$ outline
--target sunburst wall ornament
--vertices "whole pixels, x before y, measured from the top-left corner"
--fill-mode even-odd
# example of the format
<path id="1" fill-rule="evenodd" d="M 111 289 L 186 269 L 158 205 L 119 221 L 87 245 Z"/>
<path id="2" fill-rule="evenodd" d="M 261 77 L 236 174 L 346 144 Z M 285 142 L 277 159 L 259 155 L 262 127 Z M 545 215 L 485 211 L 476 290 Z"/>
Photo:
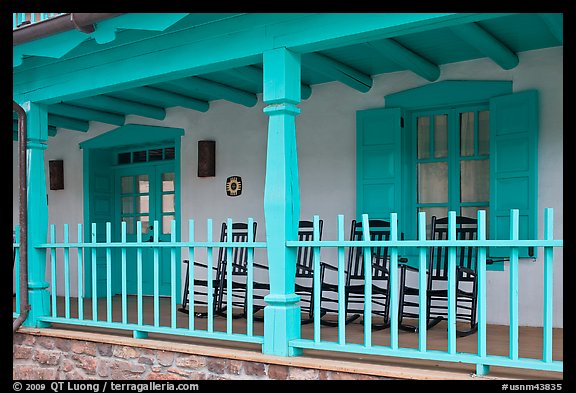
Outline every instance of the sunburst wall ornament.
<path id="1" fill-rule="evenodd" d="M 241 195 L 242 189 L 242 180 L 240 176 L 232 176 L 227 178 L 226 185 L 226 192 L 228 196 L 232 196 L 232 197 Z"/>

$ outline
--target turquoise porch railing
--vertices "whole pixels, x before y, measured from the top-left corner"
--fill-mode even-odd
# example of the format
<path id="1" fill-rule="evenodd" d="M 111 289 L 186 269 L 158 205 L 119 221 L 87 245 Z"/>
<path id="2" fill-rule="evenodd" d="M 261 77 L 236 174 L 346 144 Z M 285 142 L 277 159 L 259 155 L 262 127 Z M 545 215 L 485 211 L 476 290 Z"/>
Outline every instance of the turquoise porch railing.
<path id="1" fill-rule="evenodd" d="M 291 346 L 296 348 L 334 351 L 476 364 L 476 372 L 480 375 L 487 374 L 491 365 L 563 372 L 563 362 L 552 359 L 553 248 L 563 246 L 563 241 L 553 239 L 553 209 L 545 209 L 544 240 L 519 240 L 519 210 L 511 210 L 511 240 L 486 240 L 485 211 L 478 211 L 478 240 L 456 240 L 456 212 L 450 212 L 448 238 L 453 240 L 426 240 L 426 217 L 424 212 L 419 213 L 418 240 L 398 240 L 397 217 L 396 213 L 391 214 L 391 237 L 389 241 L 344 241 L 344 216 L 338 216 L 338 241 L 323 240 L 310 242 L 292 241 L 287 242 L 288 247 L 314 246 L 314 271 L 320 271 L 320 248 L 338 248 L 338 341 L 322 341 L 319 318 L 314 318 L 314 339 L 297 339 L 290 342 Z M 363 247 L 366 265 L 364 271 L 371 271 L 371 247 L 389 246 L 390 298 L 390 346 L 372 345 L 372 320 L 364 318 L 364 344 L 346 343 L 344 271 L 344 247 Z M 519 247 L 543 247 L 544 271 L 543 349 L 541 359 L 519 358 L 518 321 L 518 251 Z M 510 247 L 510 298 L 509 356 L 488 355 L 486 347 L 487 330 L 486 325 L 486 257 L 488 247 Z M 476 354 L 456 351 L 456 248 L 478 246 L 478 350 Z M 448 342 L 446 351 L 427 349 L 426 306 L 426 278 L 428 247 L 448 247 L 449 268 L 448 277 Z M 398 341 L 398 306 L 399 302 L 398 285 L 398 272 L 399 249 L 418 248 L 419 325 L 418 330 L 418 348 L 401 348 Z M 314 316 L 320 315 L 320 288 L 319 275 L 315 275 L 314 292 Z M 371 275 L 366 275 L 364 289 L 364 299 L 372 298 Z M 362 215 L 364 238 L 369 239 L 368 216 Z M 364 315 L 372 315 L 372 302 L 364 302 Z M 315 215 L 314 222 L 315 232 L 317 235 L 319 218 Z"/>
<path id="2" fill-rule="evenodd" d="M 64 14 L 62 13 L 13 13 L 13 30 L 18 28 L 24 26 L 35 23 L 55 17 Z"/>
<path id="3" fill-rule="evenodd" d="M 199 329 L 194 322 L 194 269 L 189 269 L 188 274 L 189 287 L 188 294 L 190 301 L 187 327 L 177 327 L 177 306 L 180 302 L 181 294 L 177 290 L 177 265 L 183 262 L 177 257 L 182 249 L 188 249 L 190 261 L 194 261 L 194 254 L 200 249 L 206 249 L 207 259 L 207 274 L 213 274 L 215 265 L 212 249 L 220 247 L 229 252 L 235 247 L 245 247 L 247 251 L 248 282 L 252 279 L 254 252 L 254 248 L 266 248 L 266 242 L 256 242 L 251 233 L 246 242 L 232 242 L 232 237 L 228 236 L 226 242 L 212 242 L 212 219 L 207 221 L 207 241 L 194 241 L 194 220 L 189 220 L 189 241 L 176 241 L 176 230 L 175 221 L 171 222 L 170 241 L 159 241 L 158 222 L 154 222 L 154 230 L 151 240 L 142 240 L 142 222 L 137 222 L 135 241 L 127 241 L 126 223 L 122 221 L 120 241 L 112 241 L 112 230 L 110 222 L 105 225 L 105 241 L 97 241 L 96 225 L 92 224 L 90 233 L 91 241 L 82 241 L 83 226 L 78 224 L 76 242 L 70 241 L 68 224 L 63 225 L 62 241 L 57 242 L 55 226 L 50 226 L 49 242 L 38 246 L 48 251 L 51 274 L 51 314 L 38 319 L 43 322 L 88 326 L 117 329 L 132 330 L 136 338 L 144 338 L 149 333 L 157 333 L 257 343 L 263 343 L 263 337 L 253 333 L 253 300 L 251 287 L 248 283 L 246 333 L 233 332 L 232 312 L 226 312 L 226 331 L 218 331 L 214 329 L 213 296 L 207 296 L 207 329 Z M 159 273 L 162 249 L 168 249 L 170 268 L 170 323 L 160 324 L 160 296 Z M 143 264 L 143 253 L 151 250 L 153 265 L 153 323 L 144 323 Z M 100 275 L 96 264 L 97 250 L 105 256 L 105 282 L 106 286 L 105 303 L 105 315 L 99 316 L 98 287 Z M 128 273 L 137 279 L 136 310 L 137 318 L 128 319 L 129 306 L 127 288 Z M 120 298 L 121 317 L 113 319 L 113 304 L 112 281 L 119 278 L 113 276 L 113 271 L 120 271 L 121 292 Z M 91 310 L 84 310 L 84 300 L 85 296 L 84 281 L 87 271 L 91 272 L 91 290 L 86 295 L 91 298 Z M 135 250 L 136 258 L 136 272 L 127 272 L 128 254 L 129 249 Z M 64 290 L 64 310 L 58 310 L 57 294 L 58 283 Z M 76 269 L 77 280 L 75 297 L 71 292 L 71 269 Z M 225 296 L 227 310 L 232 310 L 232 296 Z M 232 277 L 232 263 L 226 263 L 227 276 Z M 211 293 L 212 279 L 207 276 L 208 289 L 207 293 Z M 73 301 L 77 301 L 77 312 L 71 313 Z M 114 264 L 120 264 L 120 269 L 113 269 Z M 227 227 L 231 228 L 232 222 L 229 218 Z M 252 226 L 253 220 L 248 218 L 248 225 Z M 232 288 L 228 288 L 227 294 L 232 294 Z M 58 270 L 64 271 L 59 276 Z M 84 311 L 91 311 L 90 315 Z"/>
<path id="4" fill-rule="evenodd" d="M 519 211 L 511 210 L 510 225 L 510 240 L 486 240 L 486 219 L 484 210 L 478 212 L 478 240 L 426 240 L 426 213 L 419 213 L 418 240 L 398 240 L 397 215 L 391 214 L 391 239 L 387 241 L 349 241 L 344 239 L 344 216 L 338 216 L 338 240 L 288 241 L 287 247 L 312 246 L 314 251 L 314 271 L 320 271 L 321 248 L 336 248 L 338 264 L 338 324 L 336 341 L 322 340 L 319 317 L 313 320 L 313 339 L 293 339 L 288 344 L 295 349 L 310 349 L 475 364 L 477 374 L 487 374 L 490 366 L 499 366 L 563 372 L 563 361 L 554 360 L 552 350 L 553 318 L 552 310 L 553 294 L 554 248 L 563 247 L 563 241 L 553 238 L 553 209 L 546 209 L 544 216 L 544 240 L 519 240 Z M 64 306 L 58 314 L 55 289 L 51 293 L 51 315 L 39 317 L 40 321 L 135 331 L 135 337 L 145 337 L 149 332 L 257 343 L 262 344 L 265 337 L 254 334 L 253 317 L 248 318 L 246 334 L 232 331 L 232 313 L 226 313 L 226 331 L 214 331 L 214 314 L 209 296 L 207 329 L 199 329 L 194 324 L 193 313 L 189 313 L 188 327 L 176 327 L 176 309 L 181 293 L 176 293 L 175 276 L 178 251 L 188 249 L 190 261 L 198 250 L 206 249 L 208 271 L 213 271 L 212 251 L 214 247 L 230 247 L 231 242 L 213 242 L 211 236 L 212 220 L 207 221 L 207 241 L 194 241 L 194 220 L 189 220 L 189 241 L 176 241 L 174 221 L 172 225 L 170 242 L 159 242 L 156 228 L 151 242 L 142 241 L 142 226 L 138 225 L 136 242 L 126 241 L 126 227 L 122 225 L 120 241 L 112 241 L 110 224 L 106 225 L 105 241 L 96 241 L 96 227 L 91 227 L 91 241 L 82 241 L 83 227 L 79 225 L 76 243 L 69 240 L 68 225 L 64 226 L 62 241 L 57 243 L 55 227 L 51 226 L 49 243 L 38 245 L 48 251 L 53 288 L 64 285 Z M 418 288 L 426 288 L 426 272 L 428 248 L 445 245 L 449 249 L 448 314 L 447 351 L 432 349 L 427 346 L 426 310 L 426 290 L 419 291 L 419 324 L 417 349 L 399 346 L 398 315 L 398 270 L 400 250 L 412 247 L 418 250 Z M 373 332 L 371 323 L 363 323 L 364 343 L 360 344 L 346 341 L 344 291 L 345 247 L 363 247 L 368 256 L 372 247 L 389 246 L 391 291 L 389 334 L 389 345 L 373 345 L 373 336 L 379 332 Z M 538 358 L 519 357 L 519 266 L 518 249 L 522 247 L 543 248 L 543 336 L 542 355 Z M 490 247 L 509 247 L 510 316 L 508 356 L 490 355 L 487 351 L 487 309 L 486 266 L 487 252 Z M 135 304 L 127 302 L 126 283 L 126 255 L 128 249 L 135 249 L 139 257 L 138 281 L 142 279 L 141 256 L 144 249 L 151 250 L 154 257 L 154 277 L 158 277 L 158 256 L 163 248 L 170 251 L 171 292 L 170 297 L 170 322 L 165 326 L 159 323 L 159 302 L 158 279 L 155 280 L 153 301 L 154 323 L 143 324 L 143 297 L 140 285 Z M 478 308 L 477 353 L 458 352 L 456 345 L 456 303 L 455 272 L 457 247 L 478 246 Z M 112 279 L 113 264 L 121 264 L 121 302 L 122 316 L 120 320 L 112 320 L 112 295 L 109 284 L 106 288 L 106 315 L 99 319 L 96 288 L 98 272 L 94 264 L 86 263 L 95 257 L 96 249 L 103 249 L 106 256 L 105 282 L 110 283 Z M 92 315 L 87 318 L 84 313 L 84 268 L 92 269 Z M 253 253 L 256 248 L 266 248 L 266 243 L 250 239 L 244 243 L 233 243 L 238 247 L 248 247 L 248 272 L 253 272 Z M 77 269 L 77 315 L 71 315 L 71 269 Z M 320 276 L 314 275 L 314 315 L 320 315 Z M 190 310 L 194 310 L 194 272 L 192 268 L 189 277 Z M 449 239 L 455 239 L 455 212 L 450 212 Z M 128 322 L 129 305 L 136 306 L 137 322 Z M 372 298 L 371 278 L 367 277 L 364 293 L 365 298 Z M 252 316 L 253 292 L 248 284 L 248 315 Z M 372 315 L 371 301 L 364 304 L 364 315 Z M 368 232 L 368 216 L 363 214 L 363 229 Z M 18 237 L 13 244 L 18 267 Z M 315 233 L 319 232 L 319 216 L 314 216 Z M 228 309 L 232 307 L 231 296 L 226 298 Z M 113 257 L 113 250 L 119 250 L 120 258 Z M 57 265 L 64 273 L 57 275 Z M 250 273 L 248 282 L 252 282 L 254 274 Z M 20 311 L 16 308 L 14 318 Z"/>

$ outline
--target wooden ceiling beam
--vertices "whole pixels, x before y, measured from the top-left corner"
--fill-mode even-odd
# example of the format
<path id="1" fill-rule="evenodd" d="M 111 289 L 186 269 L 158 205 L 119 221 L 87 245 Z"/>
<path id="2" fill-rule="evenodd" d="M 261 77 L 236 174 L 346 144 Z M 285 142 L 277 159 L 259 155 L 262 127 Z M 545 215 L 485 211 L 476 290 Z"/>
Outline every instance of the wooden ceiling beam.
<path id="1" fill-rule="evenodd" d="M 382 40 L 369 42 L 368 45 L 382 55 L 400 66 L 405 68 L 411 71 L 425 79 L 431 82 L 437 80 L 440 75 L 440 70 L 438 66 L 418 54 L 403 46 L 393 39 L 386 39 Z"/>
<path id="2" fill-rule="evenodd" d="M 319 53 L 314 52 L 303 55 L 302 63 L 303 65 L 334 79 L 356 90 L 364 93 L 369 91 L 373 84 L 371 76 L 346 64 Z"/>
<path id="3" fill-rule="evenodd" d="M 518 56 L 503 43 L 483 28 L 478 24 L 474 22 L 450 27 L 451 31 L 464 41 L 475 48 L 484 55 L 491 59 L 502 68 L 506 70 L 512 69 L 518 65 L 519 61 Z"/>

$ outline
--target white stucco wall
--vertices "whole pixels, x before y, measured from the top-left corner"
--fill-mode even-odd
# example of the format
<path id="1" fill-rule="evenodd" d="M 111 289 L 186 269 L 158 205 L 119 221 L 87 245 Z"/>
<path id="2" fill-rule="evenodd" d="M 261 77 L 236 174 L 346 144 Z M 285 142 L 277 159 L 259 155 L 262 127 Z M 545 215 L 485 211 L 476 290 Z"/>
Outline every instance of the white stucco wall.
<path id="1" fill-rule="evenodd" d="M 225 101 L 212 101 L 209 112 L 202 113 L 177 107 L 168 109 L 165 121 L 155 121 L 134 116 L 127 116 L 127 123 L 149 124 L 183 128 L 181 171 L 181 216 L 183 221 L 193 217 L 196 221 L 196 239 L 205 240 L 205 219 L 214 219 L 214 238 L 218 237 L 221 222 L 229 217 L 240 221 L 252 216 L 258 223 L 257 240 L 265 241 L 263 198 L 266 160 L 267 118 L 262 111 L 264 105 L 261 97 L 256 107 L 248 108 Z M 383 96 L 429 83 L 411 72 L 399 72 L 374 77 L 374 85 L 368 93 L 361 93 L 337 82 L 314 86 L 312 96 L 300 104 L 301 114 L 297 119 L 297 129 L 301 202 L 301 218 L 309 219 L 316 213 L 324 220 L 324 239 L 336 239 L 336 218 L 338 214 L 345 214 L 346 232 L 355 213 L 355 136 L 355 113 L 359 110 L 385 106 Z M 540 93 L 539 180 L 539 237 L 543 231 L 543 209 L 550 206 L 555 209 L 554 233 L 557 238 L 563 237 L 563 52 L 562 47 L 519 53 L 520 63 L 515 69 L 506 71 L 486 59 L 443 65 L 440 79 L 513 80 L 513 90 L 537 89 Z M 49 221 L 60 227 L 69 222 L 74 239 L 77 225 L 83 220 L 82 154 L 77 144 L 115 127 L 91 121 L 91 129 L 86 133 L 59 131 L 57 137 L 50 138 L 45 160 L 64 159 L 65 190 L 49 192 Z M 520 260 L 520 325 L 535 326 L 542 325 L 543 284 L 542 251 L 537 260 Z M 507 299 L 509 292 L 507 265 L 504 272 L 488 272 L 488 323 L 507 324 L 509 311 Z M 216 140 L 216 178 L 197 178 L 197 142 L 204 139 Z M 554 326 L 563 327 L 563 253 L 560 249 L 555 251 L 554 290 Z M 227 197 L 225 191 L 226 177 L 239 174 L 243 180 L 242 195 L 235 198 Z M 14 167 L 14 197 L 13 222 L 17 224 L 17 168 Z M 256 260 L 265 261 L 266 252 L 256 251 Z M 182 224 L 182 239 L 188 236 L 187 224 Z M 74 268 L 72 270 L 72 293 L 76 292 Z M 330 252 L 322 252 L 323 259 L 330 257 Z M 14 143 L 14 158 L 18 144 Z"/>

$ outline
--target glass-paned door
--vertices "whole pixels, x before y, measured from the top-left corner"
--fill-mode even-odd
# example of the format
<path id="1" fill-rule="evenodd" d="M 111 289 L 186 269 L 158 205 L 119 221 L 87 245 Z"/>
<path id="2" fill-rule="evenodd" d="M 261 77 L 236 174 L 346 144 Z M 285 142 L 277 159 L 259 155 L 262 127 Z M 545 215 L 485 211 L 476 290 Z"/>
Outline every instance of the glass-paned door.
<path id="1" fill-rule="evenodd" d="M 173 163 L 163 163 L 116 167 L 115 175 L 116 195 L 116 220 L 119 228 L 121 222 L 126 222 L 126 236 L 129 243 L 137 240 L 137 223 L 141 221 L 143 242 L 153 242 L 154 222 L 158 221 L 158 238 L 160 242 L 170 241 L 171 221 L 176 219 L 176 188 L 174 167 Z M 154 251 L 151 247 L 147 247 L 142 250 L 142 294 L 147 295 L 154 295 Z M 159 247 L 157 253 L 159 260 L 159 291 L 161 296 L 170 296 L 170 276 L 170 249 Z M 138 289 L 137 264 L 137 251 L 133 248 L 127 248 L 127 294 L 136 294 Z"/>

